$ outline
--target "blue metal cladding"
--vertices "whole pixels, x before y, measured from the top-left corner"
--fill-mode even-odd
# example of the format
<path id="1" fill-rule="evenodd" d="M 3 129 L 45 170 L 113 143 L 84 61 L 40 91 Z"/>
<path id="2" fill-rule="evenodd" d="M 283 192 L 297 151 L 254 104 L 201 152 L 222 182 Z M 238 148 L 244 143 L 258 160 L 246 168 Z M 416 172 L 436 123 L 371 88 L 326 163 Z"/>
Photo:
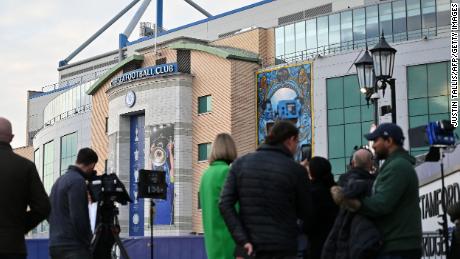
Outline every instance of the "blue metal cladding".
<path id="1" fill-rule="evenodd" d="M 156 27 L 155 29 L 159 28 L 159 30 L 157 30 L 157 33 L 162 31 L 163 27 L 163 0 L 157 0 L 156 13 Z"/>
<path id="2" fill-rule="evenodd" d="M 129 216 L 129 236 L 144 236 L 144 203 L 143 199 L 138 199 L 138 188 L 137 184 L 138 178 L 138 171 L 144 168 L 145 131 L 144 129 L 145 121 L 145 115 L 139 115 L 130 117 L 130 183 L 129 185 L 130 195 L 134 203 L 130 203 Z"/>
<path id="3" fill-rule="evenodd" d="M 204 241 L 203 236 L 186 236 L 162 237 L 154 236 L 154 258 L 169 259 L 205 259 L 207 258 L 204 246 Z M 143 258 L 150 258 L 150 237 L 136 237 L 121 240 L 125 247 L 130 258 L 134 259 Z M 49 259 L 48 244 L 48 239 L 26 239 L 27 255 L 27 259 Z"/>

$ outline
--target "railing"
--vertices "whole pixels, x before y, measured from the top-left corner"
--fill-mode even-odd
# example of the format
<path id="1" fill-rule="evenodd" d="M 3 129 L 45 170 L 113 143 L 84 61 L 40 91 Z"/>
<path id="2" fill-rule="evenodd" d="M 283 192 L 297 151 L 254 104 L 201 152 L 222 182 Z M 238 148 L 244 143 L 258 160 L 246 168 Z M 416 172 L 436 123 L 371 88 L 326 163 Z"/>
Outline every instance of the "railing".
<path id="1" fill-rule="evenodd" d="M 102 74 L 106 72 L 106 70 L 102 71 L 100 71 L 89 74 L 83 75 L 79 77 L 61 81 L 62 82 L 56 83 L 42 87 L 42 92 L 48 92 L 63 88 L 70 87 L 76 85 L 85 83 L 99 78 Z"/>
<path id="2" fill-rule="evenodd" d="M 274 57 L 270 57 L 262 60 L 262 67 L 266 67 L 286 63 L 292 63 L 304 60 L 314 59 L 320 56 L 332 55 L 356 49 L 365 49 L 366 43 L 370 49 L 379 42 L 379 37 L 374 37 L 365 39 L 346 41 L 334 44 L 330 44 L 295 52 L 285 54 Z M 434 27 L 401 33 L 397 33 L 385 35 L 386 40 L 390 43 L 395 42 L 400 42 L 419 39 L 428 39 L 442 35 L 447 35 L 450 31 L 450 26 L 444 26 L 442 27 Z"/>
<path id="3" fill-rule="evenodd" d="M 44 128 L 54 125 L 58 121 L 73 117 L 73 116 L 91 111 L 92 107 L 92 105 L 90 104 L 86 104 L 88 105 L 81 106 L 62 113 L 48 121 L 44 123 Z"/>

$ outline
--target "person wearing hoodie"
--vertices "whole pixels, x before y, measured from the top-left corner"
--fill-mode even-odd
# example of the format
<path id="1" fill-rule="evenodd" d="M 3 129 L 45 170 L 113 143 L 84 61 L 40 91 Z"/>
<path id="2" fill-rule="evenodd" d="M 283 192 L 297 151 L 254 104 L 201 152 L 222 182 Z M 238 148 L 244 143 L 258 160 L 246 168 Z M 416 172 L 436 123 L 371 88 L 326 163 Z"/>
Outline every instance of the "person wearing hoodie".
<path id="1" fill-rule="evenodd" d="M 367 217 L 374 221 L 383 236 L 383 247 L 377 259 L 410 259 L 421 258 L 422 233 L 421 220 L 421 216 L 419 204 L 419 188 L 418 179 L 414 168 L 415 160 L 408 152 L 403 149 L 404 137 L 402 130 L 398 125 L 391 123 L 382 123 L 371 133 L 364 135 L 368 140 L 373 141 L 373 148 L 378 159 L 385 160 L 380 169 L 374 184 L 372 195 L 361 199 L 345 199 L 341 190 L 336 188 L 332 190 L 334 199 L 339 202 L 344 203 L 349 209 Z"/>

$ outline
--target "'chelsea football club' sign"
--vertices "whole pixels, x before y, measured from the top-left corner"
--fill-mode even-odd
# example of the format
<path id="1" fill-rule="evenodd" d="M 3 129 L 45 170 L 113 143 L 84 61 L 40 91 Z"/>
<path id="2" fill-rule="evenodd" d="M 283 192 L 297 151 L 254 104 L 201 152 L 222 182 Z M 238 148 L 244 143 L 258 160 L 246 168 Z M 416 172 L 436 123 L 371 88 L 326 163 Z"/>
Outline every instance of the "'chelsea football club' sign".
<path id="1" fill-rule="evenodd" d="M 127 72 L 117 77 L 111 81 L 111 87 L 117 86 L 128 82 L 136 80 L 165 74 L 174 73 L 178 71 L 177 67 L 177 63 L 167 63 L 169 64 L 164 64 L 155 66 L 147 67 Z"/>

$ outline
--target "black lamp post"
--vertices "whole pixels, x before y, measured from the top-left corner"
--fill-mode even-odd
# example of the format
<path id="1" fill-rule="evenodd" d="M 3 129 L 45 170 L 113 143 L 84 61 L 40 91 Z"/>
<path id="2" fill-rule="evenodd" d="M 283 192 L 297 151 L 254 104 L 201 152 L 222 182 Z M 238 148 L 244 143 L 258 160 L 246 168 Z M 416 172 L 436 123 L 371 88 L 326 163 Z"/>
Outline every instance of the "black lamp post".
<path id="1" fill-rule="evenodd" d="M 370 99 L 374 105 L 374 124 L 378 126 L 378 97 L 379 99 L 377 86 L 375 83 L 374 69 L 373 64 L 373 60 L 366 46 L 366 50 L 361 58 L 354 64 L 356 68 L 358 76 L 358 80 L 360 88 L 361 93 L 365 95 L 368 106 Z"/>
<path id="2" fill-rule="evenodd" d="M 385 94 L 385 90 L 388 84 L 391 90 L 391 106 L 392 122 L 396 124 L 396 101 L 395 84 L 395 80 L 396 79 L 392 78 L 394 69 L 395 57 L 396 49 L 392 48 L 386 41 L 383 32 L 379 41 L 375 47 L 370 50 L 373 58 L 374 68 L 375 75 L 378 88 L 383 89 L 383 95 Z"/>
<path id="3" fill-rule="evenodd" d="M 396 49 L 392 48 L 386 41 L 382 32 L 382 35 L 378 43 L 374 48 L 369 51 L 372 55 L 372 58 L 366 46 L 366 51 L 362 57 L 355 64 L 357 71 L 360 88 L 362 93 L 366 95 L 366 99 L 367 101 L 371 100 L 374 104 L 375 108 L 374 115 L 374 119 L 376 126 L 378 123 L 378 106 L 377 102 L 379 98 L 378 89 L 382 89 L 384 96 L 387 85 L 389 85 L 391 90 L 391 107 L 382 107 L 382 116 L 391 111 L 392 115 L 392 122 L 396 124 L 396 106 L 395 83 L 395 79 L 392 78 L 393 74 Z"/>

